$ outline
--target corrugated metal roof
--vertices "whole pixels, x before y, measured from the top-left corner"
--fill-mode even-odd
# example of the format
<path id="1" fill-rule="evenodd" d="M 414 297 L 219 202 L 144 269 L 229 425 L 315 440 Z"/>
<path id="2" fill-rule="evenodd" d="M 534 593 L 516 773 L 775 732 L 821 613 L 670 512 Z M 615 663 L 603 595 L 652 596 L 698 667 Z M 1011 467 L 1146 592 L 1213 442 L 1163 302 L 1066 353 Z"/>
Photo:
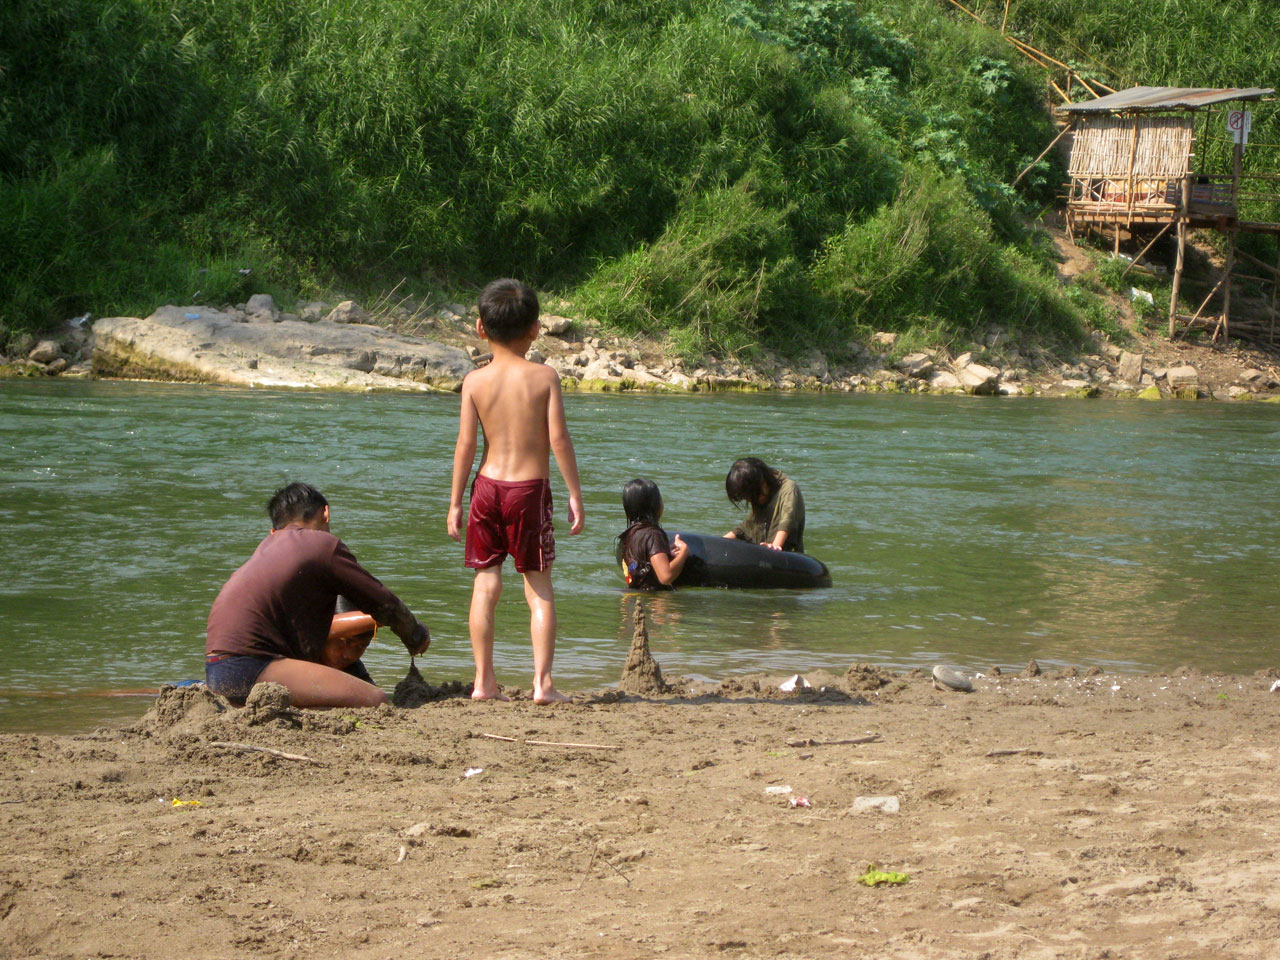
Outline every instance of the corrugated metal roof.
<path id="1" fill-rule="evenodd" d="M 1255 100 L 1275 92 L 1269 88 L 1228 88 L 1224 89 L 1139 86 L 1114 93 L 1097 99 L 1067 104 L 1057 108 L 1059 112 L 1068 113 L 1121 112 L 1181 108 L 1186 109 L 1199 108 L 1230 101 Z"/>

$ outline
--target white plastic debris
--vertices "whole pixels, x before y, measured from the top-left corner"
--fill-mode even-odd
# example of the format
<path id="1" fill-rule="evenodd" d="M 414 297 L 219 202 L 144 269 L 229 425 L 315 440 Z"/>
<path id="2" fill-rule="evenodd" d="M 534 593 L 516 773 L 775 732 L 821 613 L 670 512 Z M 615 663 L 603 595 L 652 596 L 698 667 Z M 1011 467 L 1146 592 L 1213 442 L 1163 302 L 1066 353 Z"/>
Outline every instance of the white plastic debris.
<path id="1" fill-rule="evenodd" d="M 484 773 L 484 768 L 473 767 L 468 769 L 463 773 L 464 778 L 470 778 L 478 775 Z"/>
<path id="2" fill-rule="evenodd" d="M 897 814 L 900 810 L 900 803 L 897 796 L 866 796 L 855 798 L 852 808 L 852 812 L 864 812 L 870 810 L 877 810 L 890 814 Z"/>
<path id="3" fill-rule="evenodd" d="M 1135 287 L 1131 287 L 1130 295 L 1132 301 L 1143 300 L 1149 304 L 1154 305 L 1153 295 L 1150 291 L 1141 290 Z"/>
<path id="4" fill-rule="evenodd" d="M 1272 684 L 1270 688 L 1270 692 L 1275 692 L 1280 691 L 1280 678 Z"/>
<path id="5" fill-rule="evenodd" d="M 797 674 L 780 684 L 779 690 L 783 692 L 792 692 L 798 689 L 803 690 L 811 689 L 811 684 L 801 675 Z"/>
<path id="6" fill-rule="evenodd" d="M 768 795 L 786 795 L 792 793 L 792 787 L 788 785 L 784 786 L 781 785 L 765 786 L 765 793 Z"/>

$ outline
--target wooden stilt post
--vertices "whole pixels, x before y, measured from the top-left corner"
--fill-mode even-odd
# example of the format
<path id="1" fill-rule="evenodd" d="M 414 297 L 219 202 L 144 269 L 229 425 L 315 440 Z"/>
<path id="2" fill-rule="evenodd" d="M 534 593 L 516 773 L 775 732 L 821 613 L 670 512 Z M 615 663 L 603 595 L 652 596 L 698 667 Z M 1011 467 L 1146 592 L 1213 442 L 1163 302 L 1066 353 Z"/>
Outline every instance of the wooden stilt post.
<path id="1" fill-rule="evenodd" d="M 1183 180 L 1177 220 L 1177 252 L 1175 269 L 1173 278 L 1169 314 L 1169 338 L 1174 339 L 1178 299 L 1184 269 L 1187 223 L 1191 189 L 1191 180 L 1192 174 L 1188 171 Z"/>
<path id="2" fill-rule="evenodd" d="M 1223 297 L 1223 315 L 1222 320 L 1223 338 L 1225 344 L 1229 339 L 1231 295 L 1232 291 L 1232 276 L 1235 264 L 1236 254 L 1236 232 L 1233 228 L 1228 234 L 1229 245 L 1225 271 L 1225 285 Z"/>
<path id="3" fill-rule="evenodd" d="M 1280 294 L 1280 237 L 1277 237 L 1277 261 L 1275 274 L 1273 280 L 1273 287 L 1271 299 L 1269 342 L 1275 343 L 1275 327 L 1277 312 L 1277 295 Z"/>
<path id="4" fill-rule="evenodd" d="M 1117 220 L 1115 224 L 1114 249 L 1113 257 L 1119 258 L 1120 248 L 1120 224 Z"/>
<path id="5" fill-rule="evenodd" d="M 1133 267 L 1137 265 L 1141 258 L 1147 254 L 1152 247 L 1173 225 L 1173 220 L 1164 226 L 1144 247 L 1141 251 L 1130 263 L 1121 274 L 1121 279 L 1123 279 Z"/>

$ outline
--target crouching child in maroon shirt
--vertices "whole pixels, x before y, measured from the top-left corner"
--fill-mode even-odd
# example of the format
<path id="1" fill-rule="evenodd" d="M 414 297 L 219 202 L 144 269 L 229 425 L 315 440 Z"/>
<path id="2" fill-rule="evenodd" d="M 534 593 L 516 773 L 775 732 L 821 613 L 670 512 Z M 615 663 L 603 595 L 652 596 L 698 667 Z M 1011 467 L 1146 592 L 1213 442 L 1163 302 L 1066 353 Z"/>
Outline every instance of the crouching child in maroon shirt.
<path id="1" fill-rule="evenodd" d="M 343 542 L 329 532 L 330 509 L 322 494 L 307 484 L 293 483 L 277 491 L 267 506 L 273 528 L 248 561 L 235 572 L 219 592 L 208 618 L 206 649 L 206 681 L 211 690 L 240 704 L 256 682 L 275 682 L 288 687 L 294 707 L 376 706 L 387 702 L 387 695 L 372 682 L 360 659 L 370 635 L 355 639 L 330 635 L 339 596 L 397 634 L 411 654 L 423 653 L 430 644 L 429 634 L 399 598 L 363 568 Z"/>

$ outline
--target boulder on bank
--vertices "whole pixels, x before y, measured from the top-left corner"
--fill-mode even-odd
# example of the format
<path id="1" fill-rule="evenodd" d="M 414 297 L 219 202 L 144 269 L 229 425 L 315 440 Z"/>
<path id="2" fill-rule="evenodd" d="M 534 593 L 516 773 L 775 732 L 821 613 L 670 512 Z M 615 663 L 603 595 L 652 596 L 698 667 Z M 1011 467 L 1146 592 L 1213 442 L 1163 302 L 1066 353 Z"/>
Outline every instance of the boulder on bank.
<path id="1" fill-rule="evenodd" d="M 61 357 L 62 353 L 60 344 L 53 340 L 41 340 L 28 352 L 28 359 L 38 363 L 46 364 L 51 363 Z"/>
<path id="2" fill-rule="evenodd" d="M 232 315 L 205 307 L 164 306 L 145 319 L 122 317 L 98 319 L 94 328 L 93 372 L 96 376 L 214 383 L 261 387 L 309 387 L 358 390 L 456 390 L 474 365 L 462 350 L 370 325 L 288 320 L 267 324 L 241 323 Z"/>

